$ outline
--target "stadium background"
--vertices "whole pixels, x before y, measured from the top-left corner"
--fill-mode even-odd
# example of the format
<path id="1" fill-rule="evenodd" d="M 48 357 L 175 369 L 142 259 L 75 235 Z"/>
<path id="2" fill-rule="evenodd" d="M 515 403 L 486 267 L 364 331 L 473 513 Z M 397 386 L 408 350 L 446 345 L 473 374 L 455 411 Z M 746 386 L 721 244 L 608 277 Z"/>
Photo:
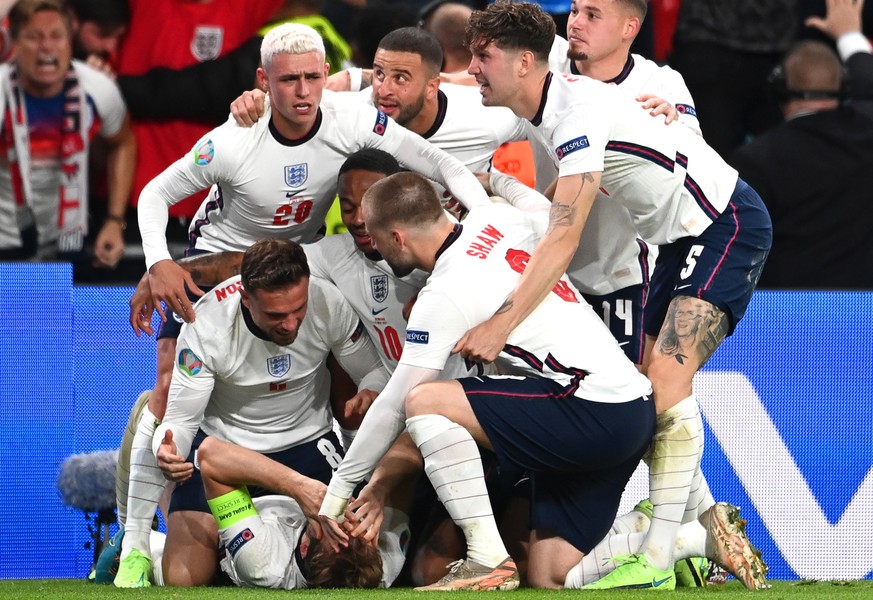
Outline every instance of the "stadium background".
<path id="1" fill-rule="evenodd" d="M 873 579 L 873 543 L 869 525 L 873 507 L 873 345 L 870 340 L 873 317 L 873 292 L 778 292 L 758 291 L 742 324 L 698 376 L 696 387 L 706 426 L 707 444 L 703 467 L 716 497 L 741 506 L 750 536 L 763 552 L 773 579 Z M 0 477 L 0 578 L 83 578 L 91 567 L 92 551 L 83 546 L 91 539 L 83 512 L 63 505 L 55 485 L 61 462 L 70 455 L 116 448 L 133 399 L 154 381 L 155 339 L 135 338 L 128 324 L 129 287 L 73 287 L 70 265 L 0 264 L 0 289 L 7 300 L 0 323 Z M 631 482 L 623 508 L 629 508 L 646 493 L 645 473 L 641 470 Z"/>

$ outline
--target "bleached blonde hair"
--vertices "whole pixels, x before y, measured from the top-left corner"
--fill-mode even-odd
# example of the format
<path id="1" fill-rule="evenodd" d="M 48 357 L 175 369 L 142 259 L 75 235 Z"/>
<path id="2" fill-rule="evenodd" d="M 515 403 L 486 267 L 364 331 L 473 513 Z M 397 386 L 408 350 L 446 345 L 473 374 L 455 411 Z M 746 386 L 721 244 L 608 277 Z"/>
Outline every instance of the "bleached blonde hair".
<path id="1" fill-rule="evenodd" d="M 313 28 L 299 23 L 285 23 L 270 30 L 264 38 L 261 45 L 261 62 L 264 67 L 268 67 L 273 57 L 281 53 L 294 54 L 303 54 L 311 52 L 317 52 L 324 59 L 326 53 L 323 39 Z"/>

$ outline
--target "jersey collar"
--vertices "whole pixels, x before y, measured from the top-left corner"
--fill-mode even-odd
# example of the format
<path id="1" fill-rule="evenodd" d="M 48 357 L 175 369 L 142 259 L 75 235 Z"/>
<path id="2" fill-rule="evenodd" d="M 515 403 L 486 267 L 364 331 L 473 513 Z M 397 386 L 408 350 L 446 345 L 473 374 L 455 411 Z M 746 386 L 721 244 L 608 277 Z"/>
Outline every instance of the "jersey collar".
<path id="1" fill-rule="evenodd" d="M 456 223 L 446 239 L 437 251 L 435 257 L 435 261 L 459 238 L 463 230 L 463 226 L 459 223 Z"/>
<path id="2" fill-rule="evenodd" d="M 448 101 L 446 96 L 442 90 L 438 90 L 438 110 L 435 121 L 432 125 L 421 137 L 428 139 L 435 134 L 443 124 L 447 111 L 447 105 Z"/>
<path id="3" fill-rule="evenodd" d="M 608 84 L 615 84 L 617 85 L 623 83 L 629 76 L 635 65 L 634 59 L 632 55 L 628 53 L 628 58 L 624 66 L 619 74 L 615 77 L 604 82 Z"/>
<path id="4" fill-rule="evenodd" d="M 276 128 L 271 117 L 269 124 L 269 130 L 274 139 L 282 145 L 290 147 L 302 145 L 312 139 L 318 132 L 322 123 L 323 115 L 321 108 L 318 107 L 316 119 L 313 125 L 307 134 L 300 138 L 292 140 L 283 136 Z"/>
<path id="5" fill-rule="evenodd" d="M 246 326 L 253 335 L 262 340 L 270 342 L 271 341 L 261 329 L 255 324 L 249 311 L 244 304 L 240 303 L 240 309 Z"/>
<path id="6" fill-rule="evenodd" d="M 547 100 L 549 88 L 551 83 L 553 74 L 549 71 L 544 81 L 541 101 L 537 112 L 530 121 L 532 125 L 537 126 L 541 125 L 544 110 Z"/>

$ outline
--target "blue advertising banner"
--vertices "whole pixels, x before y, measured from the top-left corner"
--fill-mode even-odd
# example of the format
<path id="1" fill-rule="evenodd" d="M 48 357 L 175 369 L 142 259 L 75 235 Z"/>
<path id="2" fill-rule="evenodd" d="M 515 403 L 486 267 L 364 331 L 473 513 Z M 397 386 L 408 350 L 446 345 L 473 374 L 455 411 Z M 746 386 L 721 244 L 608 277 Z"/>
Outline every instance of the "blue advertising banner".
<path id="1" fill-rule="evenodd" d="M 757 292 L 743 322 L 698 375 L 694 387 L 707 430 L 703 469 L 716 499 L 740 505 L 750 536 L 770 565 L 770 578 L 840 579 L 873 578 L 873 548 L 869 524 L 873 509 L 873 325 L 873 292 Z M 64 505 L 55 484 L 61 464 L 69 455 L 117 448 L 133 401 L 141 391 L 153 386 L 156 340 L 135 337 L 127 321 L 131 287 L 73 287 L 69 265 L 0 265 L 0 286 L 10 299 L 0 319 L 0 432 L 5 445 L 0 457 L 0 519 L 0 579 L 85 577 L 91 567 L 93 516 Z M 628 509 L 648 494 L 644 467 L 632 480 L 622 506 Z"/>

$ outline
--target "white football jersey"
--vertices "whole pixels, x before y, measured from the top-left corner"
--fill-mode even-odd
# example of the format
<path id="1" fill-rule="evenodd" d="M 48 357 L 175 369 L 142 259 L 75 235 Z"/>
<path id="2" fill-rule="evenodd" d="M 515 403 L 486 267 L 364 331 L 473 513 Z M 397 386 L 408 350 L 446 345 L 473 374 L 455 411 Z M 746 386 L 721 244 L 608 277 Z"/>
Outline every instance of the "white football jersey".
<path id="1" fill-rule="evenodd" d="M 648 245 L 639 237 L 628 212 L 616 203 L 610 201 L 599 192 L 588 217 L 578 249 L 566 271 L 571 281 L 585 293 L 597 295 L 610 294 L 620 289 L 648 281 L 654 268 L 657 247 Z M 680 74 L 667 66 L 662 66 L 639 55 L 631 54 L 620 75 L 604 83 L 614 85 L 631 99 L 643 94 L 656 95 L 673 104 L 679 113 L 679 121 L 699 134 L 700 128 L 691 94 Z M 579 75 L 575 63 L 566 56 L 570 44 L 560 36 L 556 36 L 549 58 L 550 68 L 554 71 Z M 553 150 L 540 145 L 534 145 L 537 160 L 538 188 L 542 191 L 557 175 L 557 170 L 552 163 Z"/>
<path id="2" fill-rule="evenodd" d="M 341 165 L 351 153 L 366 147 L 374 147 L 394 155 L 402 165 L 444 185 L 457 197 L 473 204 L 487 202 L 487 197 L 473 175 L 456 160 L 370 106 L 361 103 L 352 96 L 324 91 L 315 125 L 306 137 L 288 141 L 272 126 L 271 107 L 252 128 L 240 127 L 232 118 L 196 143 L 191 153 L 180 159 L 147 185 L 139 199 L 139 220 L 147 268 L 159 260 L 170 258 L 165 237 L 167 207 L 197 191 L 212 186 L 210 193 L 201 205 L 189 229 L 189 243 L 196 248 L 211 251 L 242 250 L 260 239 L 272 237 L 307 242 L 314 240 L 335 197 L 337 174 Z"/>
<path id="3" fill-rule="evenodd" d="M 326 355 L 331 351 L 356 382 L 372 372 L 381 372 L 381 365 L 357 315 L 334 286 L 315 277 L 310 277 L 308 308 L 295 341 L 287 346 L 279 346 L 256 335 L 249 313 L 241 304 L 241 281 L 237 276 L 220 283 L 195 304 L 196 321 L 183 325 L 176 347 L 176 364 L 172 377 L 165 417 L 155 436 L 155 447 L 159 444 L 165 429 L 172 428 L 179 454 L 186 456 L 198 427 L 208 434 L 262 453 L 277 452 L 315 439 L 332 430 L 333 423 L 329 399 L 330 376 L 325 366 Z M 362 364 L 343 365 L 343 357 L 364 357 Z"/>
<path id="4" fill-rule="evenodd" d="M 355 245 L 351 235 L 347 233 L 327 237 L 315 243 L 303 245 L 312 274 L 327 280 L 335 284 L 361 320 L 388 373 L 393 373 L 402 354 L 407 324 L 403 314 L 404 305 L 419 292 L 426 282 L 426 274 L 418 271 L 399 279 L 384 260 L 374 261 L 366 257 Z M 452 379 L 478 374 L 474 371 L 468 370 L 459 355 L 453 355 L 448 361 L 441 378 Z"/>
<path id="5" fill-rule="evenodd" d="M 615 87 L 585 77 L 550 73 L 539 112 L 530 123 L 531 136 L 535 136 L 542 148 L 548 151 L 561 176 L 590 172 L 602 172 L 601 191 L 611 200 L 626 208 L 639 235 L 647 242 L 655 244 L 669 243 L 683 237 L 700 235 L 720 214 L 733 193 L 738 177 L 736 172 L 692 130 L 686 127 L 671 127 L 652 117 L 633 100 Z"/>
<path id="6" fill-rule="evenodd" d="M 504 143 L 526 139 L 527 133 L 524 121 L 507 108 L 483 106 L 478 87 L 441 83 L 438 92 L 438 113 L 433 126 L 422 137 L 460 161 L 473 172 L 489 172 L 494 152 Z M 373 105 L 372 88 L 367 88 L 354 94 L 360 100 Z"/>
<path id="7" fill-rule="evenodd" d="M 307 588 L 308 584 L 300 565 L 301 559 L 297 552 L 301 537 L 307 526 L 307 520 L 297 502 L 291 497 L 279 495 L 270 495 L 252 499 L 261 523 L 253 522 L 251 518 L 244 519 L 239 525 L 218 531 L 223 548 L 238 544 L 234 550 L 225 552 L 220 562 L 221 568 L 238 587 L 265 587 L 288 590 Z M 384 520 L 380 528 L 378 550 L 382 560 L 383 572 L 381 587 L 389 587 L 399 574 L 404 564 L 409 536 L 408 517 L 402 512 L 386 506 L 384 510 Z M 279 565 L 284 566 L 284 572 L 279 576 Z"/>
<path id="8" fill-rule="evenodd" d="M 472 327 L 489 319 L 515 288 L 543 231 L 545 223 L 508 205 L 493 204 L 472 209 L 463 224 L 457 225 L 438 256 L 435 267 L 411 314 L 401 364 L 430 369 L 440 369 L 457 341 Z M 546 298 L 510 335 L 497 361 L 502 374 L 551 378 L 565 385 L 577 384 L 576 395 L 593 401 L 608 402 L 627 402 L 651 392 L 650 383 L 626 357 L 602 321 L 564 276 Z"/>

